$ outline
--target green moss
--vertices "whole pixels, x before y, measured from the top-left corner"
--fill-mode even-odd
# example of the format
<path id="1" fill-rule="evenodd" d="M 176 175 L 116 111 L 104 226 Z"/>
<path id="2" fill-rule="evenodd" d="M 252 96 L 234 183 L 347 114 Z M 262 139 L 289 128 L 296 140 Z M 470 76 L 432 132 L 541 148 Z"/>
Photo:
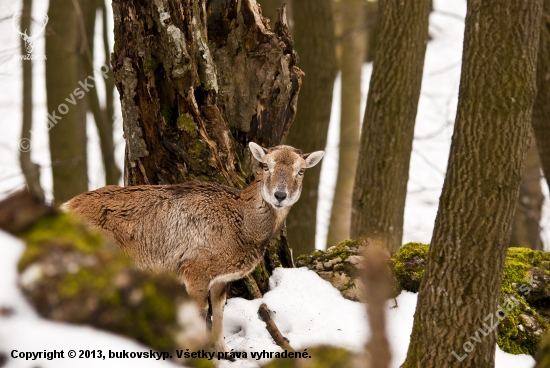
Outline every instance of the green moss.
<path id="1" fill-rule="evenodd" d="M 181 129 L 188 133 L 193 139 L 197 137 L 198 136 L 198 132 L 199 130 L 197 125 L 194 121 L 192 117 L 192 116 L 187 113 L 186 113 L 182 115 L 177 119 L 177 126 Z"/>
<path id="2" fill-rule="evenodd" d="M 144 69 L 145 72 L 148 73 L 154 72 L 157 68 L 159 64 L 152 56 L 151 54 L 147 54 L 145 58 L 143 63 Z"/>
<path id="3" fill-rule="evenodd" d="M 28 246 L 18 265 L 20 271 L 39 258 L 50 251 L 52 247 L 63 248 L 69 249 L 74 248 L 84 253 L 92 253 L 103 247 L 103 237 L 97 232 L 93 231 L 67 214 L 43 218 L 30 228 L 18 235 L 26 241 Z"/>
<path id="4" fill-rule="evenodd" d="M 177 324 L 177 298 L 183 297 L 181 286 L 173 277 L 166 275 L 153 275 L 134 269 L 129 258 L 109 245 L 103 237 L 67 214 L 45 218 L 20 235 L 28 244 L 18 266 L 21 273 L 33 263 L 44 269 L 52 269 L 56 271 L 35 281 L 31 288 L 24 288 L 25 293 L 40 314 L 45 317 L 77 324 L 87 324 L 133 338 L 157 350 L 173 349 L 175 345 L 174 337 Z"/>
<path id="5" fill-rule="evenodd" d="M 424 244 L 411 242 L 404 245 L 400 248 L 398 253 L 394 254 L 390 260 L 390 264 L 394 275 L 405 290 L 413 292 L 418 292 L 423 275 L 426 262 L 428 256 L 429 246 Z"/>

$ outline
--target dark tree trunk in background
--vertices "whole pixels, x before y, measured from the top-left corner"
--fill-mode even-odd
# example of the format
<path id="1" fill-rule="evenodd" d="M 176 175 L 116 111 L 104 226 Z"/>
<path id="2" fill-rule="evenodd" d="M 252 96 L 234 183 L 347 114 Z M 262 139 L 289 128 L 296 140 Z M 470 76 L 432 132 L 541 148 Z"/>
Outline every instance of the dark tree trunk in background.
<path id="1" fill-rule="evenodd" d="M 496 322 L 504 263 L 509 241 L 510 230 L 528 145 L 532 108 L 536 93 L 535 76 L 542 7 L 542 0 L 510 2 L 495 0 L 469 0 L 467 12 L 458 107 L 447 172 L 441 196 L 427 263 L 420 289 L 407 358 L 402 367 L 434 368 L 445 367 L 494 367 L 494 359 L 497 330 L 488 331 L 483 325 L 490 323 L 486 318 L 491 312 Z M 469 338 L 481 328 L 489 334 L 476 343 Z M 466 345 L 467 340 L 473 344 L 473 349 Z"/>
<path id="2" fill-rule="evenodd" d="M 352 238 L 367 237 L 379 240 L 393 253 L 401 246 L 403 228 L 403 218 L 415 121 L 420 93 L 426 46 L 428 38 L 428 20 L 431 0 L 408 1 L 389 0 L 381 2 L 379 42 L 372 73 L 361 137 L 361 145 L 353 193 L 351 233 Z"/>
<path id="3" fill-rule="evenodd" d="M 518 199 L 516 204 L 516 208 L 512 224 L 511 237 L 509 245 L 513 247 L 525 247 L 537 250 L 543 250 L 543 244 L 540 235 L 540 222 L 542 214 L 542 207 L 544 200 L 544 196 L 541 189 L 541 166 L 538 152 L 534 136 L 531 139 L 531 145 L 527 153 L 525 161 L 525 167 L 520 186 Z"/>
<path id="4" fill-rule="evenodd" d="M 192 180 L 212 181 L 239 188 L 245 187 L 253 178 L 258 165 L 252 158 L 247 143 L 253 141 L 267 147 L 278 145 L 294 120 L 298 95 L 303 73 L 295 66 L 297 57 L 288 30 L 285 14 L 270 28 L 254 0 L 211 0 L 163 0 L 151 2 L 134 1 L 113 1 L 115 28 L 115 44 L 112 62 L 116 86 L 120 94 L 126 147 L 124 175 L 125 185 L 160 184 L 172 184 Z M 255 277 L 264 292 L 266 270 L 263 266 Z M 276 244 L 289 249 L 283 232 Z M 285 251 L 279 254 L 273 254 L 279 263 L 285 259 Z"/>
<path id="5" fill-rule="evenodd" d="M 30 192 L 37 197 L 43 199 L 44 193 L 40 183 L 40 169 L 39 165 L 32 162 L 31 157 L 31 132 L 33 124 L 33 103 L 32 90 L 33 92 L 32 60 L 22 60 L 22 77 L 23 85 L 22 108 L 22 124 L 20 150 L 20 165 Z M 23 4 L 20 23 L 20 31 L 24 33 L 26 30 L 28 35 L 32 35 L 32 24 L 31 20 L 32 8 L 32 0 L 23 0 Z M 21 54 L 24 55 L 28 53 L 25 46 L 25 41 L 21 38 Z"/>
<path id="6" fill-rule="evenodd" d="M 274 25 L 278 18 L 278 11 L 282 6 L 283 2 L 287 3 L 288 6 L 288 1 L 278 0 L 258 0 L 258 2 L 261 6 L 262 11 L 262 15 L 270 20 L 271 28 Z"/>
<path id="7" fill-rule="evenodd" d="M 378 48 L 378 41 L 380 30 L 380 19 L 379 4 L 379 0 L 374 1 L 367 1 L 366 4 L 365 20 L 366 24 L 365 25 L 367 30 L 366 45 L 365 61 L 370 62 L 374 61 L 377 48 Z"/>
<path id="8" fill-rule="evenodd" d="M 304 82 L 300 96 L 296 118 L 290 133 L 285 139 L 285 143 L 301 149 L 305 152 L 324 150 L 326 145 L 331 108 L 334 80 L 337 72 L 331 0 L 301 0 L 293 2 L 294 34 L 296 49 L 300 56 L 300 67 L 305 73 Z M 294 252 L 294 256 L 312 252 L 315 246 L 316 215 L 317 211 L 318 192 L 321 164 L 309 170 L 304 177 L 302 193 L 299 201 L 294 205 L 287 218 L 287 225 L 289 242 Z"/>
<path id="9" fill-rule="evenodd" d="M 337 13 L 340 31 L 339 42 L 341 46 L 340 60 L 341 72 L 341 98 L 339 158 L 338 172 L 331 213 L 326 246 L 330 247 L 349 237 L 351 220 L 351 203 L 360 142 L 360 126 L 362 114 L 361 107 L 361 85 L 362 65 L 364 61 L 366 44 L 365 39 L 364 15 L 366 7 L 364 0 L 343 0 L 338 3 Z"/>
<path id="10" fill-rule="evenodd" d="M 540 42 L 537 66 L 537 95 L 533 107 L 532 125 L 538 148 L 542 167 L 545 175 L 546 181 L 550 189 L 550 0 L 543 0 L 543 13 L 540 36 Z"/>
<path id="11" fill-rule="evenodd" d="M 80 193 L 87 191 L 88 187 L 86 147 L 87 147 L 86 126 L 86 115 L 87 107 L 84 100 L 78 100 L 74 93 L 75 89 L 81 87 L 78 82 L 82 80 L 83 70 L 80 61 L 80 55 L 82 44 L 82 35 L 77 7 L 80 3 L 70 0 L 50 0 L 48 13 L 49 19 L 46 30 L 46 76 L 47 110 L 49 114 L 55 113 L 61 120 L 55 119 L 58 123 L 46 122 L 49 129 L 50 150 L 53 176 L 53 191 L 55 204 L 58 206 Z M 71 95 L 75 97 L 75 105 L 65 99 L 71 99 Z"/>

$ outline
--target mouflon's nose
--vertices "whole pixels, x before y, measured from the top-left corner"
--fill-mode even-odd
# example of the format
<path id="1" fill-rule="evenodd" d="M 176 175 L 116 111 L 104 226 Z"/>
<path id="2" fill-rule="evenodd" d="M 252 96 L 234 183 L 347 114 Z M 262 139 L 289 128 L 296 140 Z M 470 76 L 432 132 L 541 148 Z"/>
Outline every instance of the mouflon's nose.
<path id="1" fill-rule="evenodd" d="M 280 202 L 281 202 L 288 197 L 286 193 L 281 191 L 278 191 L 274 193 L 275 198 Z"/>

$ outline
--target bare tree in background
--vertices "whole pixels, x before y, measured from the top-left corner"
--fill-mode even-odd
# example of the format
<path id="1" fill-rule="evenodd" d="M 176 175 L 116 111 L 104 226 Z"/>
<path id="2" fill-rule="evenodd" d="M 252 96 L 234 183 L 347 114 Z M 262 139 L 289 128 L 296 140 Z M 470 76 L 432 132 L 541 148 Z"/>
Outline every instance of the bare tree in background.
<path id="1" fill-rule="evenodd" d="M 285 138 L 285 143 L 300 148 L 306 152 L 324 149 L 326 145 L 331 108 L 334 81 L 337 72 L 331 0 L 300 0 L 293 2 L 294 31 L 295 47 L 300 56 L 300 67 L 306 74 L 300 96 L 296 118 L 289 135 Z M 318 192 L 321 164 L 310 170 L 304 178 L 302 193 L 300 199 L 294 206 L 287 219 L 288 239 L 294 251 L 294 256 L 311 252 L 315 249 L 316 216 L 317 212 Z"/>
<path id="2" fill-rule="evenodd" d="M 113 98 L 114 84 L 112 72 L 108 71 L 108 78 L 103 78 L 101 74 L 97 76 L 105 82 L 105 107 L 101 106 L 98 94 L 99 84 L 95 84 L 95 87 L 87 93 L 87 99 L 90 111 L 92 112 L 100 140 L 100 144 L 105 174 L 105 179 L 106 185 L 114 185 L 118 184 L 122 173 L 116 164 L 114 155 L 115 151 L 113 135 L 114 112 L 113 103 Z M 105 65 L 110 65 L 110 52 L 108 42 L 108 32 L 107 25 L 105 0 L 80 0 L 81 6 L 81 18 L 84 25 L 86 37 L 84 41 L 85 44 L 81 53 L 82 70 L 85 74 L 84 78 L 89 75 L 94 76 L 94 39 L 97 11 L 101 9 L 102 19 L 103 48 L 105 55 Z"/>
<path id="3" fill-rule="evenodd" d="M 53 178 L 53 191 L 55 204 L 59 205 L 80 193 L 87 191 L 88 187 L 87 164 L 86 107 L 86 99 L 79 101 L 75 95 L 75 89 L 80 87 L 79 82 L 84 74 L 80 61 L 80 57 L 85 35 L 79 22 L 83 18 L 78 8 L 80 5 L 78 0 L 50 0 L 48 13 L 49 19 L 46 36 L 46 76 L 47 110 L 52 115 L 48 119 L 49 136 Z M 65 99 L 73 101 L 72 96 L 79 102 L 73 104 Z"/>
<path id="4" fill-rule="evenodd" d="M 341 74 L 341 98 L 339 159 L 338 172 L 331 213 L 327 241 L 327 248 L 345 239 L 349 238 L 351 221 L 351 205 L 355 173 L 359 151 L 361 114 L 361 69 L 365 58 L 366 46 L 366 37 L 365 16 L 366 4 L 365 0 L 341 0 L 335 10 L 336 17 L 340 34 L 338 38 L 341 47 L 339 54 Z"/>
<path id="5" fill-rule="evenodd" d="M 496 313 L 500 295 L 502 276 L 509 240 L 510 230 L 529 142 L 529 128 L 536 91 L 536 69 L 542 7 L 542 0 L 523 2 L 504 2 L 500 0 L 469 0 L 467 13 L 457 114 L 446 176 L 442 192 L 425 271 L 419 292 L 412 333 L 404 368 L 435 368 L 451 366 L 494 367 L 494 361 L 497 331 L 489 329 L 471 351 L 465 352 L 463 345 L 470 335 L 487 325 L 487 315 Z"/>
<path id="6" fill-rule="evenodd" d="M 515 247 L 525 247 L 537 250 L 543 250 L 543 243 L 540 235 L 540 222 L 542 215 L 542 206 L 544 201 L 544 197 L 541 187 L 541 166 L 536 142 L 533 136 L 531 138 L 531 145 L 526 156 L 524 173 L 521 181 L 517 203 L 512 225 L 510 242 L 510 246 Z"/>
<path id="7" fill-rule="evenodd" d="M 20 165 L 30 192 L 39 198 L 44 198 L 44 193 L 40 183 L 40 169 L 39 165 L 32 162 L 31 157 L 31 133 L 33 121 L 33 74 L 32 59 L 30 60 L 22 60 L 22 78 L 23 84 L 22 107 L 22 125 L 20 155 Z M 20 32 L 32 35 L 32 0 L 23 0 L 23 4 L 20 21 Z M 25 39 L 21 38 L 21 50 L 22 54 L 27 54 Z"/>
<path id="8" fill-rule="evenodd" d="M 415 121 L 420 92 L 426 47 L 428 36 L 428 22 L 431 0 L 408 1 L 388 0 L 380 3 L 380 26 L 378 46 L 374 62 L 361 136 L 361 144 L 353 194 L 351 225 L 351 236 L 355 238 L 360 237 L 371 237 L 386 245 L 391 252 L 395 252 L 401 245 L 403 230 L 403 218 Z"/>

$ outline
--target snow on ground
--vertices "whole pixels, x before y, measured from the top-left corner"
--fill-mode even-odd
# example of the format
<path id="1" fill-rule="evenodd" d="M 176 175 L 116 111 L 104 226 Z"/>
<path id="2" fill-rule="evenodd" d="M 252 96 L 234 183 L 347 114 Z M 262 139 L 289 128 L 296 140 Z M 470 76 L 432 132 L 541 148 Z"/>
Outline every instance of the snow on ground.
<path id="1" fill-rule="evenodd" d="M 259 320 L 257 310 L 264 301 L 273 313 L 273 318 L 283 335 L 289 339 L 292 346 L 298 351 L 320 344 L 338 345 L 354 351 L 362 349 L 369 335 L 365 305 L 347 300 L 329 283 L 305 268 L 294 269 L 276 269 L 270 280 L 270 291 L 261 299 L 249 301 L 240 298 L 228 299 L 224 314 L 225 335 L 228 346 L 236 351 L 257 352 L 265 351 L 272 352 L 282 351 L 272 340 L 263 322 Z M 0 230 L 0 269 L 3 273 L 0 279 L 0 308 L 12 308 L 14 312 L 11 316 L 0 316 L 0 352 L 8 357 L 6 368 L 28 368 L 38 366 L 43 368 L 84 367 L 176 367 L 174 363 L 149 359 L 107 359 L 100 361 L 92 359 L 66 359 L 28 361 L 10 358 L 11 350 L 25 351 L 64 350 L 66 355 L 69 350 L 102 350 L 104 355 L 111 351 L 145 352 L 150 350 L 128 339 L 90 327 L 73 325 L 45 320 L 37 315 L 26 301 L 17 286 L 16 264 L 23 251 L 24 244 L 19 240 Z M 398 307 L 393 308 L 394 302 L 390 300 L 387 307 L 388 319 L 387 328 L 393 356 L 392 368 L 398 368 L 405 358 L 413 321 L 417 295 L 409 292 L 404 292 L 396 298 Z M 515 356 L 503 352 L 497 348 L 496 368 L 526 368 L 534 366 L 534 358 L 524 355 Z M 256 367 L 258 362 L 249 355 L 249 359 L 232 363 L 222 360 L 220 368 L 237 368 Z"/>

